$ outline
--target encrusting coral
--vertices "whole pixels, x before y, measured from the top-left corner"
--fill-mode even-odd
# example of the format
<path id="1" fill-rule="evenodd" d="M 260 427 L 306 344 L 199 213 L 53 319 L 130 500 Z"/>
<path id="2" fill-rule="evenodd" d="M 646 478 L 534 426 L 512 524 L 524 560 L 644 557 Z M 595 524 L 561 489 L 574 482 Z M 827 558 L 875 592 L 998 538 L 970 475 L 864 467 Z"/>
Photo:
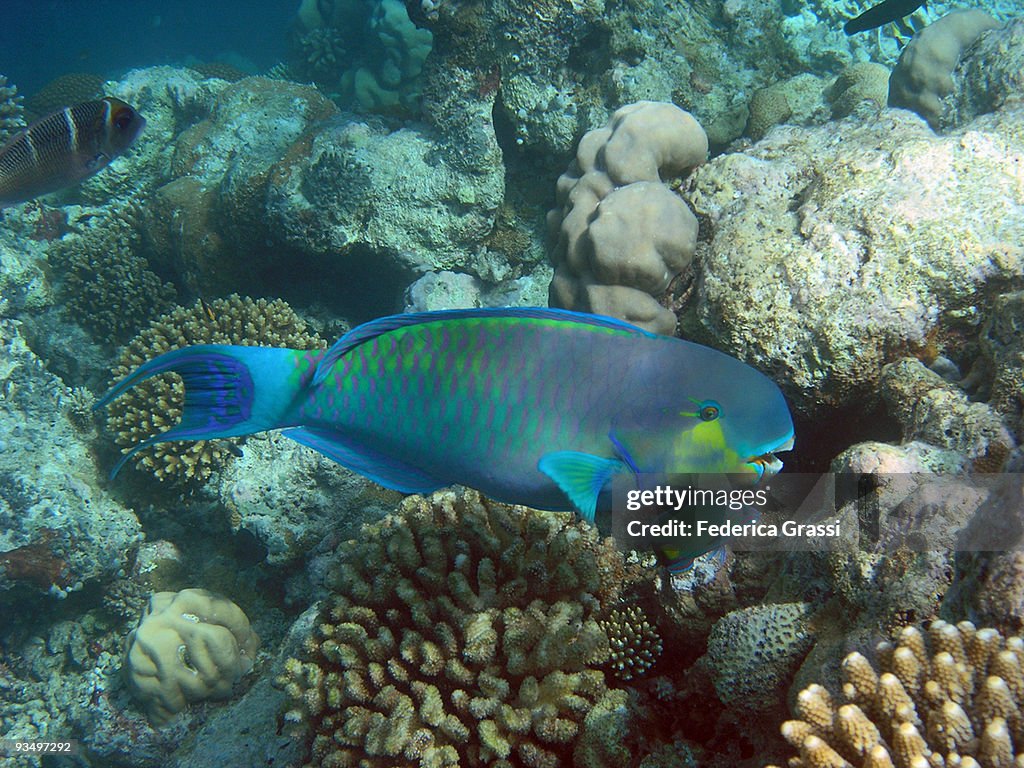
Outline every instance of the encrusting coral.
<path id="1" fill-rule="evenodd" d="M 967 620 L 956 625 L 935 620 L 924 633 L 914 625 L 903 629 L 896 644 L 882 643 L 877 647 L 878 669 L 862 653 L 851 653 L 842 662 L 842 700 L 838 700 L 822 686 L 814 683 L 799 693 L 795 706 L 800 719 L 784 722 L 781 735 L 800 753 L 788 764 L 805 768 L 953 768 L 1013 768 L 1024 764 L 1024 711 L 1024 641 L 1019 637 L 1005 637 L 993 628 L 978 629 Z"/>
<path id="2" fill-rule="evenodd" d="M 601 667 L 609 660 L 609 640 L 599 621 L 601 609 L 618 603 L 627 570 L 610 540 L 601 541 L 593 527 L 573 522 L 569 516 L 488 502 L 475 492 L 442 491 L 428 498 L 416 496 L 404 500 L 397 514 L 364 528 L 361 538 L 343 545 L 329 582 L 334 592 L 322 607 L 301 659 L 290 659 L 280 680 L 292 703 L 285 720 L 308 725 L 314 733 L 309 766 L 493 766 L 497 768 L 623 765 L 629 756 L 624 744 L 628 731 L 627 692 L 611 687 Z"/>
<path id="3" fill-rule="evenodd" d="M 306 325 L 283 300 L 254 299 L 233 295 L 203 304 L 200 300 L 190 308 L 179 307 L 155 320 L 125 347 L 113 372 L 113 380 L 118 380 L 145 362 L 162 353 L 193 344 L 229 344 L 310 349 L 326 347 L 324 340 L 306 330 Z M 108 410 L 107 424 L 118 445 L 126 452 L 139 443 L 173 426 L 181 418 L 184 389 L 177 374 L 165 374 L 145 381 L 113 402 Z M 139 452 L 135 460 L 137 467 L 150 470 L 160 480 L 203 482 L 230 457 L 240 438 L 222 440 L 161 443 Z"/>
<path id="4" fill-rule="evenodd" d="M 125 644 L 125 668 L 132 693 L 145 708 L 152 724 L 158 727 L 166 724 L 192 702 L 229 698 L 235 683 L 252 668 L 259 641 L 243 611 L 234 602 L 202 589 L 186 589 L 179 592 L 160 592 L 153 595 L 136 629 L 131 632 Z"/>

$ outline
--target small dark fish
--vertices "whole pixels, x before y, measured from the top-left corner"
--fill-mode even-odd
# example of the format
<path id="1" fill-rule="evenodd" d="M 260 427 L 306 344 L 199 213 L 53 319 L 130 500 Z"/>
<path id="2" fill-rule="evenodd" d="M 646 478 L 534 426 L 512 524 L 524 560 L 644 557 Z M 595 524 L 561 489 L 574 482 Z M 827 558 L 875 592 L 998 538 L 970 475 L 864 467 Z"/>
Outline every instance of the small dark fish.
<path id="1" fill-rule="evenodd" d="M 76 184 L 106 167 L 112 159 L 127 149 L 146 126 L 144 118 L 128 104 L 116 98 L 106 97 L 99 100 L 79 103 L 44 117 L 13 137 L 0 150 L 0 208 L 25 201 Z"/>
<path id="2" fill-rule="evenodd" d="M 888 23 L 897 21 L 909 15 L 926 4 L 926 0 L 885 0 L 846 22 L 844 26 L 844 32 L 849 35 L 876 28 Z"/>
<path id="3" fill-rule="evenodd" d="M 208 303 L 205 300 L 201 295 L 200 297 L 200 302 L 204 313 L 211 322 L 215 322 L 217 318 L 215 313 Z"/>

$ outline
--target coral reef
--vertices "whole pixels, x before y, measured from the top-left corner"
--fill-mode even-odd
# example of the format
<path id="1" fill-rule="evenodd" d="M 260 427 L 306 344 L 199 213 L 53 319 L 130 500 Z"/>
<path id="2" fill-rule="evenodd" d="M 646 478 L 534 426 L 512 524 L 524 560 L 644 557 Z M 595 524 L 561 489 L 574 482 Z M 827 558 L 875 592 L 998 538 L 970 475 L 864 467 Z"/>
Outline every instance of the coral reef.
<path id="1" fill-rule="evenodd" d="M 708 639 L 708 650 L 705 659 L 710 669 L 716 692 L 723 703 L 752 712 L 769 709 L 779 701 L 780 695 L 815 639 L 808 620 L 811 614 L 810 605 L 803 603 L 785 603 L 754 606 L 731 612 L 716 622 Z"/>
<path id="2" fill-rule="evenodd" d="M 610 687 L 600 667 L 609 660 L 609 640 L 597 619 L 602 607 L 616 604 L 625 585 L 623 560 L 609 541 L 601 541 L 592 527 L 570 521 L 570 516 L 490 503 L 474 492 L 446 492 L 404 500 L 397 515 L 365 528 L 359 539 L 342 546 L 329 583 L 334 592 L 321 609 L 300 659 L 290 659 L 281 680 L 293 704 L 285 719 L 308 726 L 314 734 L 310 765 L 343 766 L 621 765 L 627 755 L 624 741 L 628 727 L 625 692 Z"/>
<path id="3" fill-rule="evenodd" d="M 24 110 L 22 103 L 22 98 L 17 92 L 17 87 L 9 84 L 6 76 L 0 75 L 0 146 L 4 145 L 11 137 L 25 127 Z"/>
<path id="4" fill-rule="evenodd" d="M 1024 703 L 1024 648 L 1019 637 L 1003 637 L 995 628 L 979 629 L 967 621 L 954 625 L 935 620 L 925 632 L 912 625 L 900 632 L 897 644 L 883 643 L 876 648 L 877 667 L 859 652 L 848 654 L 842 664 L 843 685 L 841 698 L 817 683 L 802 690 L 796 699 L 796 712 L 800 719 L 784 722 L 781 735 L 799 752 L 799 765 L 817 768 L 893 766 L 899 768 L 933 765 L 1015 766 L 1021 761 L 1015 746 L 1023 742 L 1021 707 Z"/>
<path id="5" fill-rule="evenodd" d="M 172 285 L 161 280 L 150 270 L 148 261 L 139 255 L 140 236 L 129 220 L 109 214 L 91 220 L 89 225 L 51 244 L 47 253 L 47 262 L 55 274 L 61 278 L 58 296 L 72 320 L 91 330 L 97 338 L 106 342 L 123 342 L 150 320 L 173 307 L 176 291 Z"/>
<path id="6" fill-rule="evenodd" d="M 1016 284 L 1024 270 L 1024 251 L 1012 244 L 1024 238 L 1023 217 L 1005 213 L 1020 210 L 1017 178 L 1006 170 L 1024 162 L 1023 110 L 1009 108 L 981 117 L 949 136 L 937 137 L 916 117 L 893 109 L 866 123 L 847 120 L 819 128 L 779 127 L 748 151 L 720 156 L 695 171 L 687 197 L 700 216 L 709 242 L 701 262 L 702 278 L 695 291 L 695 317 L 680 317 L 691 336 L 708 340 L 774 376 L 796 409 L 805 413 L 856 402 L 860 413 L 872 407 L 882 366 L 925 345 L 936 331 L 950 340 L 949 355 L 990 311 L 995 294 L 988 285 Z"/>
<path id="7" fill-rule="evenodd" d="M 955 126 L 968 122 L 976 116 L 994 111 L 1009 103 L 1019 102 L 1024 91 L 1024 63 L 1021 52 L 1024 48 L 1024 19 L 1012 18 L 1003 28 L 990 31 L 982 36 L 959 60 L 953 73 L 953 95 L 944 100 L 941 122 L 944 126 Z"/>
<path id="8" fill-rule="evenodd" d="M 301 349 L 323 348 L 326 342 L 308 331 L 304 323 L 283 300 L 250 299 L 233 295 L 206 303 L 200 301 L 190 308 L 179 307 L 155 320 L 129 342 L 122 352 L 112 375 L 116 381 L 143 363 L 162 353 L 192 344 L 213 343 L 274 346 Z M 116 400 L 108 410 L 107 425 L 119 446 L 125 451 L 174 425 L 181 416 L 184 391 L 178 376 L 170 374 L 148 380 Z M 161 480 L 202 482 L 229 460 L 241 438 L 223 440 L 160 443 L 139 453 L 135 460 L 136 466 L 149 471 Z"/>
<path id="9" fill-rule="evenodd" d="M 420 75 L 425 60 L 431 49 L 432 37 L 430 32 L 413 24 L 401 0 L 368 0 L 364 2 L 337 2 L 313 9 L 307 2 L 298 12 L 298 30 L 293 40 L 297 55 L 293 68 L 303 76 L 311 78 L 344 107 L 367 111 L 415 114 L 419 111 Z"/>
<path id="10" fill-rule="evenodd" d="M 991 406 L 1004 415 L 1015 432 L 1018 441 L 1024 440 L 1024 332 L 1018 319 L 1024 315 L 1024 291 L 1000 295 L 997 299 L 990 317 L 983 330 L 981 341 L 982 352 L 992 371 L 992 382 L 989 389 Z"/>
<path id="11" fill-rule="evenodd" d="M 412 272 L 464 268 L 491 230 L 504 192 L 504 169 L 495 143 L 487 166 L 470 169 L 447 161 L 454 147 L 412 126 L 392 131 L 376 123 L 330 121 L 312 137 L 312 141 L 286 156 L 272 171 L 267 198 L 267 222 L 277 243 L 305 252 L 339 259 L 352 252 L 367 251 Z"/>
<path id="12" fill-rule="evenodd" d="M 953 72 L 961 56 L 985 31 L 997 28 L 1000 23 L 980 9 L 962 9 L 950 13 L 918 33 L 904 49 L 890 78 L 889 106 L 907 108 L 925 118 L 934 130 L 942 127 L 943 99 L 954 90 Z"/>
<path id="13" fill-rule="evenodd" d="M 230 600 L 201 589 L 186 589 L 178 592 L 161 592 L 153 595 L 137 627 L 129 635 L 125 644 L 125 668 L 133 695 L 145 708 L 153 726 L 163 726 L 193 702 L 230 698 L 233 687 L 253 666 L 259 642 L 244 612 Z"/>
<path id="14" fill-rule="evenodd" d="M 617 317 L 659 333 L 672 335 L 676 322 L 674 314 L 657 301 L 675 275 L 689 264 L 696 248 L 697 221 L 684 202 L 663 183 L 705 161 L 708 147 L 706 135 L 691 115 L 669 103 L 639 102 L 618 109 L 606 127 L 588 132 L 580 141 L 573 165 L 558 179 L 557 207 L 548 214 L 555 268 L 550 289 L 550 305 Z"/>
<path id="15" fill-rule="evenodd" d="M 42 595 L 62 597 L 89 584 L 104 583 L 125 567 L 131 550 L 141 539 L 141 530 L 135 515 L 100 490 L 95 464 L 78 432 L 59 403 L 71 393 L 28 348 L 17 323 L 0 319 L 0 539 L 0 598 L 8 610 L 23 601 L 38 607 Z"/>
<path id="16" fill-rule="evenodd" d="M 866 109 L 875 114 L 886 107 L 888 96 L 888 87 L 890 72 L 885 66 L 872 62 L 857 62 L 843 69 L 826 91 L 826 97 L 831 106 L 831 112 L 834 119 L 848 116 L 860 109 Z"/>
<path id="17" fill-rule="evenodd" d="M 246 78 L 235 83 L 224 85 L 211 99 L 207 116 L 182 131 L 170 146 L 173 153 L 168 171 L 172 179 L 155 190 L 148 201 L 142 226 L 155 261 L 184 276 L 187 283 L 214 294 L 253 286 L 255 276 L 270 260 L 266 246 L 273 236 L 267 226 L 264 208 L 268 181 L 273 167 L 313 124 L 336 113 L 336 107 L 311 86 L 263 78 Z"/>
<path id="18" fill-rule="evenodd" d="M 647 674 L 658 661 L 663 649 L 663 643 L 657 628 L 649 621 L 641 607 L 636 605 L 611 608 L 598 624 L 608 637 L 609 653 L 607 664 L 614 676 L 626 682 Z"/>
<path id="19" fill-rule="evenodd" d="M 104 86 L 103 78 L 89 73 L 68 73 L 57 77 L 47 83 L 38 91 L 25 99 L 25 107 L 33 121 L 65 107 L 97 98 L 103 94 Z"/>
<path id="20" fill-rule="evenodd" d="M 824 82 L 821 78 L 809 73 L 804 73 L 793 77 L 779 81 L 754 92 L 749 105 L 749 114 L 745 134 L 755 140 L 760 140 L 773 126 L 785 123 L 800 124 L 821 123 L 826 113 L 823 96 Z"/>

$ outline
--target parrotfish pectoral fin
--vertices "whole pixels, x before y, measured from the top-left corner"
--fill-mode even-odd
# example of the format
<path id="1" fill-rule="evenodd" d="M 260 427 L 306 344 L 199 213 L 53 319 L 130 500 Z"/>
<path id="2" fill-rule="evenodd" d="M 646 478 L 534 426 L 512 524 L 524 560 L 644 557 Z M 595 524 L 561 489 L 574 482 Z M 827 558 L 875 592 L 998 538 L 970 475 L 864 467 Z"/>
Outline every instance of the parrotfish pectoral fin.
<path id="1" fill-rule="evenodd" d="M 587 521 L 593 523 L 595 519 L 598 497 L 606 483 L 616 473 L 627 469 L 626 465 L 618 459 L 604 458 L 581 452 L 571 451 L 559 451 L 546 454 L 538 461 L 538 469 L 550 477 L 569 498 Z"/>
<path id="2" fill-rule="evenodd" d="M 303 427 L 284 430 L 281 434 L 320 453 L 343 466 L 367 477 L 385 487 L 404 493 L 430 493 L 449 484 L 430 476 L 420 470 L 360 445 L 336 431 Z"/>
<path id="3" fill-rule="evenodd" d="M 288 349 L 218 345 L 199 345 L 171 351 L 148 361 L 112 387 L 94 406 L 94 410 L 105 406 L 125 392 L 152 376 L 172 372 L 180 375 L 186 388 L 182 417 L 177 425 L 144 441 L 123 456 L 111 473 L 112 479 L 126 462 L 139 451 L 154 444 L 174 440 L 194 440 L 241 436 L 282 426 L 280 420 L 295 393 L 295 385 L 287 382 L 288 357 L 296 352 Z"/>

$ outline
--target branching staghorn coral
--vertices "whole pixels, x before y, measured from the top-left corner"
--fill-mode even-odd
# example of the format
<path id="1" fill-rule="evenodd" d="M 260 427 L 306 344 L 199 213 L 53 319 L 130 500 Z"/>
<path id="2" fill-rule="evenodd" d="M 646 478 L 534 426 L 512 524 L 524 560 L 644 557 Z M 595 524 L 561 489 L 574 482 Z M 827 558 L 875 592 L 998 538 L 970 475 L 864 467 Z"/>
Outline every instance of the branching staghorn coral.
<path id="1" fill-rule="evenodd" d="M 953 768 L 1012 768 L 1024 764 L 1024 641 L 1019 637 L 1004 637 L 994 628 L 979 629 L 967 620 L 956 625 L 935 620 L 925 633 L 913 626 L 903 628 L 896 646 L 883 642 L 876 648 L 881 672 L 859 653 L 851 653 L 842 661 L 843 704 L 820 685 L 812 684 L 797 696 L 796 709 L 800 719 L 783 723 L 782 736 L 800 752 L 789 764 L 809 768 Z"/>
<path id="2" fill-rule="evenodd" d="M 307 332 L 305 322 L 282 300 L 253 299 L 233 295 L 206 303 L 198 302 L 190 308 L 179 307 L 155 320 L 125 347 L 113 372 L 113 380 L 118 380 L 145 362 L 162 353 L 189 345 L 213 343 L 286 347 L 301 349 L 324 348 L 326 342 L 314 333 Z M 108 410 L 107 424 L 118 445 L 126 452 L 140 442 L 173 426 L 181 418 L 184 389 L 177 374 L 165 374 L 145 381 L 113 402 Z M 203 482 L 228 459 L 242 439 L 233 438 L 222 440 L 160 443 L 140 452 L 135 459 L 137 467 L 151 471 L 159 480 Z"/>
<path id="3" fill-rule="evenodd" d="M 443 491 L 428 497 L 408 497 L 394 516 L 364 528 L 361 538 L 343 545 L 329 585 L 336 591 L 325 603 L 306 643 L 304 659 L 290 659 L 281 680 L 292 703 L 285 720 L 305 723 L 314 731 L 309 766 L 495 766 L 499 768 L 622 765 L 628 756 L 623 745 L 628 727 L 625 691 L 610 688 L 601 667 L 609 658 L 609 640 L 596 617 L 603 606 L 616 603 L 624 581 L 624 562 L 610 541 L 601 541 L 592 527 L 572 522 L 569 515 L 541 512 L 487 501 L 474 492 Z"/>
<path id="4" fill-rule="evenodd" d="M 17 86 L 9 85 L 6 76 L 0 75 L 0 147 L 15 134 L 25 127 L 24 110 L 21 103 L 22 98 L 17 92 Z"/>

